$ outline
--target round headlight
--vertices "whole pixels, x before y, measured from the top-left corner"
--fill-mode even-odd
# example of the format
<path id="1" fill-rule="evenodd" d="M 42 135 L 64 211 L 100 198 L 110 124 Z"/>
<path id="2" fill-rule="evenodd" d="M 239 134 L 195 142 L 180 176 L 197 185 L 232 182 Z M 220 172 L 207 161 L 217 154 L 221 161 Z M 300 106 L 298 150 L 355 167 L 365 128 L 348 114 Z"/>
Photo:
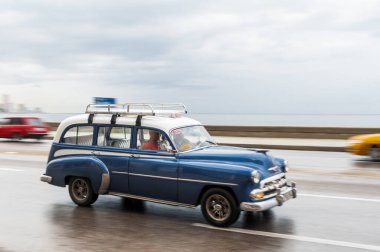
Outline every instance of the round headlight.
<path id="1" fill-rule="evenodd" d="M 260 181 L 260 173 L 258 171 L 254 170 L 253 172 L 252 170 L 251 177 L 253 182 L 255 183 L 259 183 Z"/>

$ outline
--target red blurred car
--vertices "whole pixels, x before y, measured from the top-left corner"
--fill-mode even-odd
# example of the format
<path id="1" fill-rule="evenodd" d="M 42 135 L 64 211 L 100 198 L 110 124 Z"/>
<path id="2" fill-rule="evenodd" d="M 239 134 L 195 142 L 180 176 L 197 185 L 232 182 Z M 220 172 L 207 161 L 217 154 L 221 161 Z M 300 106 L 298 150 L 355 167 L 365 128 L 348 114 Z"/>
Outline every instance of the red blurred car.
<path id="1" fill-rule="evenodd" d="M 31 116 L 14 116 L 10 117 L 0 118 L 0 138 L 10 138 L 16 140 L 22 139 L 23 138 L 27 138 L 40 139 L 47 135 L 50 128 L 44 124 L 40 118 Z"/>

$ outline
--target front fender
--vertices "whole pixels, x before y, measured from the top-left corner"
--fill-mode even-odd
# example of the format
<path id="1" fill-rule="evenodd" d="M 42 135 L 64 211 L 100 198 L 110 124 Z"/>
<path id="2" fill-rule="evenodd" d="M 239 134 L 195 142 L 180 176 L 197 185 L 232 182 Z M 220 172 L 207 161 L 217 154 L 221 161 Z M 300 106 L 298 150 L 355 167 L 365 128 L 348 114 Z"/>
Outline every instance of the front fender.
<path id="1" fill-rule="evenodd" d="M 253 168 L 238 164 L 234 164 L 217 162 L 203 162 L 191 160 L 185 160 L 180 162 L 178 191 L 179 193 L 179 201 L 185 203 L 194 205 L 198 204 L 202 193 L 205 188 L 216 187 L 221 187 L 230 189 L 234 194 L 238 202 L 244 202 L 253 188 L 253 184 L 251 178 L 251 173 Z"/>
<path id="2" fill-rule="evenodd" d="M 46 175 L 52 177 L 51 184 L 58 186 L 65 187 L 68 182 L 68 178 L 73 176 L 78 177 L 85 177 L 90 179 L 94 192 L 101 194 L 105 194 L 108 190 L 109 184 L 109 172 L 106 166 L 102 161 L 95 157 L 72 157 L 65 157 L 53 160 L 47 164 Z"/>

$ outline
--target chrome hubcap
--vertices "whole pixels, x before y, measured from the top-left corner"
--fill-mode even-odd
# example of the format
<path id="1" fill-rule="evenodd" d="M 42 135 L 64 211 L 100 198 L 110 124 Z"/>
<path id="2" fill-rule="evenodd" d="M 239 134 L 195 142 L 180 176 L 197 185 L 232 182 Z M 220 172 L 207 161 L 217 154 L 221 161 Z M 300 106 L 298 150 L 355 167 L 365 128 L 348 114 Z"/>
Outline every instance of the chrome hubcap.
<path id="1" fill-rule="evenodd" d="M 217 194 L 213 194 L 215 195 L 212 195 L 207 199 L 206 204 L 207 208 L 206 209 L 209 216 L 213 219 L 217 221 L 223 221 L 227 219 L 230 216 L 231 212 L 231 207 L 229 202 L 224 196 Z"/>
<path id="2" fill-rule="evenodd" d="M 73 183 L 72 190 L 73 194 L 78 200 L 82 200 L 86 199 L 86 198 L 88 194 L 88 186 L 85 180 L 81 179 L 76 179 Z"/>

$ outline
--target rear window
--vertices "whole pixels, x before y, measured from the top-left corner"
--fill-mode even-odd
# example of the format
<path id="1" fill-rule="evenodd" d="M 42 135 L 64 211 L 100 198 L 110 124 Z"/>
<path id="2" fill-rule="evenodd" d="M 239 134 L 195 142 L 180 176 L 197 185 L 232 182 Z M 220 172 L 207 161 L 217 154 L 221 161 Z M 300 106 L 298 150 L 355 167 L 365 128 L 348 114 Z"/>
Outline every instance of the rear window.
<path id="1" fill-rule="evenodd" d="M 66 131 L 66 132 L 61 141 L 61 143 L 75 144 L 78 145 L 88 146 L 92 145 L 93 141 L 93 133 L 94 129 L 93 126 L 75 126 Z"/>

